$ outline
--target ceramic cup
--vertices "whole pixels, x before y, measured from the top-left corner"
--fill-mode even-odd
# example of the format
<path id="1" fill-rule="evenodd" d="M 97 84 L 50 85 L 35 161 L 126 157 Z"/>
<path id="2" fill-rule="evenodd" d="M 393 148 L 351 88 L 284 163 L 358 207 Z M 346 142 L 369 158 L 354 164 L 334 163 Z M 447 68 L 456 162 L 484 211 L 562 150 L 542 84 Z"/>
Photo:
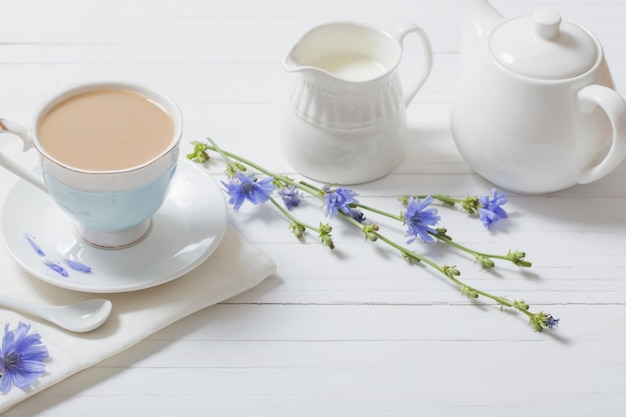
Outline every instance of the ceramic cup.
<path id="1" fill-rule="evenodd" d="M 132 83 L 114 82 L 98 82 L 74 86 L 55 95 L 43 103 L 35 113 L 30 131 L 19 124 L 0 118 L 0 133 L 11 133 L 20 137 L 24 144 L 24 151 L 34 148 L 39 155 L 41 174 L 20 165 L 0 153 L 0 165 L 48 193 L 60 208 L 74 220 L 79 237 L 87 243 L 97 247 L 112 249 L 128 247 L 142 240 L 149 233 L 151 216 L 159 209 L 166 198 L 170 182 L 176 169 L 182 132 L 182 115 L 177 105 L 168 97 L 150 88 Z M 41 144 L 39 133 L 41 122 L 48 112 L 58 104 L 77 95 L 99 90 L 111 90 L 135 93 L 164 110 L 173 122 L 173 134 L 168 145 L 155 156 L 129 168 L 110 170 L 93 170 L 75 167 L 61 161 L 51 155 Z"/>

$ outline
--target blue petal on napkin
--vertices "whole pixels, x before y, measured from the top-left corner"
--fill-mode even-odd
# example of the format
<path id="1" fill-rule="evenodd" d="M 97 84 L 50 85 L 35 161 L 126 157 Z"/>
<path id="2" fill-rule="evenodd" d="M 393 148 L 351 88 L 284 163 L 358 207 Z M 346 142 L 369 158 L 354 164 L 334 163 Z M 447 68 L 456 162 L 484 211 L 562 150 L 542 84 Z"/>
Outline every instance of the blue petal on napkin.
<path id="1" fill-rule="evenodd" d="M 97 295 L 112 300 L 113 311 L 109 320 L 100 328 L 90 333 L 76 334 L 62 330 L 44 321 L 0 308 L 0 323 L 13 323 L 13 327 L 20 321 L 30 323 L 32 331 L 39 332 L 50 353 L 50 357 L 46 362 L 46 373 L 31 389 L 24 391 L 14 387 L 7 395 L 0 396 L 0 413 L 16 404 L 80 371 L 89 367 L 134 345 L 155 332 L 199 310 L 228 299 L 253 287 L 275 272 L 276 266 L 272 259 L 261 250 L 251 245 L 229 227 L 220 245 L 206 261 L 186 275 L 162 285 L 139 291 Z M 25 273 L 4 249 L 0 249 L 0 263 L 4 272 L 0 275 L 0 286 L 5 294 L 47 304 L 66 304 L 84 299 L 93 298 L 93 294 L 87 294 L 54 287 Z"/>

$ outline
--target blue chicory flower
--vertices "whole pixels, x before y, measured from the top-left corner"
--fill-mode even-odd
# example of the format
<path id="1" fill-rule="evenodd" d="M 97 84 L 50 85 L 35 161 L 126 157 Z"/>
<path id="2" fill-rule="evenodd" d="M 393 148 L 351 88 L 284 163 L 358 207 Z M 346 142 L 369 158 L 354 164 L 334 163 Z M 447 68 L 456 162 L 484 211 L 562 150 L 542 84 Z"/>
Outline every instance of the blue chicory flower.
<path id="1" fill-rule="evenodd" d="M 544 326 L 551 329 L 552 328 L 558 327 L 560 319 L 556 318 L 549 314 L 547 314 L 546 317 L 543 322 Z"/>
<path id="2" fill-rule="evenodd" d="M 300 205 L 303 198 L 303 194 L 294 186 L 284 188 L 280 188 L 279 193 L 287 209 L 290 210 Z"/>
<path id="3" fill-rule="evenodd" d="M 350 212 L 348 213 L 353 219 L 362 224 L 365 222 L 366 218 L 363 213 L 363 212 L 353 209 L 350 209 Z"/>
<path id="4" fill-rule="evenodd" d="M 495 188 L 491 190 L 491 195 L 483 196 L 479 197 L 479 205 L 478 210 L 479 214 L 479 218 L 485 227 L 488 228 L 493 224 L 500 220 L 508 217 L 507 213 L 501 206 L 508 202 L 507 197 L 505 192 L 499 192 Z"/>
<path id="5" fill-rule="evenodd" d="M 325 193 L 323 197 L 324 205 L 326 208 L 326 217 L 332 218 L 341 212 L 352 216 L 353 209 L 349 206 L 352 204 L 358 204 L 359 202 L 354 198 L 359 195 L 351 189 L 339 187 L 333 190 L 327 185 L 323 187 Z"/>
<path id="6" fill-rule="evenodd" d="M 222 182 L 226 189 L 227 194 L 230 196 L 228 203 L 232 205 L 235 210 L 239 209 L 246 199 L 254 204 L 263 203 L 267 201 L 276 187 L 273 183 L 273 177 L 268 177 L 258 181 L 254 175 L 237 172 L 236 177 L 228 183 Z"/>
<path id="7" fill-rule="evenodd" d="M 5 330 L 0 349 L 0 392 L 7 394 L 13 385 L 25 390 L 39 377 L 44 374 L 45 366 L 43 362 L 49 357 L 48 349 L 41 341 L 41 337 L 37 332 L 29 333 L 31 325 L 20 322 L 15 330 L 9 330 L 9 324 L 5 324 Z"/>
<path id="8" fill-rule="evenodd" d="M 407 242 L 408 245 L 415 241 L 418 237 L 425 242 L 434 242 L 433 238 L 428 232 L 437 234 L 437 231 L 431 227 L 436 225 L 441 220 L 435 208 L 427 208 L 432 202 L 432 197 L 428 196 L 422 200 L 411 197 L 408 200 L 405 212 L 403 214 L 408 229 L 406 236 L 411 238 Z"/>

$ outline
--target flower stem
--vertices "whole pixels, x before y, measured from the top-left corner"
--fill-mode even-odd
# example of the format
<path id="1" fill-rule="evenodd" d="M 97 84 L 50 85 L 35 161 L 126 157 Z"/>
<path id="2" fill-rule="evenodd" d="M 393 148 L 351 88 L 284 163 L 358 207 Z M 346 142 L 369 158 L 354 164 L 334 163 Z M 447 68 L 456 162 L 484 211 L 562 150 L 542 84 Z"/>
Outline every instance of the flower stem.
<path id="1" fill-rule="evenodd" d="M 405 258 L 424 263 L 428 265 L 441 273 L 448 279 L 461 288 L 462 292 L 477 299 L 479 295 L 490 299 L 502 306 L 514 308 L 529 317 L 533 317 L 535 315 L 527 310 L 527 306 L 511 301 L 506 298 L 494 295 L 481 290 L 476 289 L 469 286 L 456 277 L 460 275 L 456 268 L 438 264 L 430 259 L 406 248 L 389 239 L 383 235 L 377 232 L 373 232 L 379 240 L 399 251 Z M 342 217 L 357 226 L 364 227 L 348 215 L 342 213 Z"/>
<path id="2" fill-rule="evenodd" d="M 490 259 L 498 259 L 511 262 L 521 267 L 531 267 L 531 262 L 524 260 L 518 257 L 514 256 L 514 253 L 510 252 L 506 255 L 493 254 L 477 251 L 467 247 L 454 241 L 449 237 L 442 234 L 432 233 L 429 232 L 433 237 L 449 245 L 474 256 L 477 261 L 488 267 L 494 266 L 487 261 Z"/>
<path id="3" fill-rule="evenodd" d="M 219 153 L 222 158 L 226 161 L 229 166 L 233 166 L 231 158 L 236 160 L 264 174 L 284 183 L 295 187 L 307 193 L 315 195 L 319 194 L 320 190 L 319 188 L 312 186 L 303 182 L 297 182 L 285 176 L 276 174 L 251 161 L 236 154 L 227 151 L 220 148 L 211 138 L 207 138 L 207 141 L 211 144 L 206 148 Z"/>
<path id="4" fill-rule="evenodd" d="M 434 194 L 429 196 L 433 198 L 433 199 L 438 200 L 447 205 L 452 206 L 463 201 L 462 199 L 454 198 L 453 198 L 449 196 L 438 194 Z M 415 198 L 423 199 L 427 197 L 429 195 L 419 195 Z"/>
<path id="5" fill-rule="evenodd" d="M 538 331 L 558 325 L 558 320 L 543 312 L 531 313 L 528 305 L 523 301 L 514 301 L 471 287 L 458 278 L 461 273 L 455 266 L 441 265 L 426 257 L 395 242 L 379 232 L 378 225 L 355 218 L 354 214 L 339 210 L 340 216 L 356 227 L 360 228 L 365 235 L 367 240 L 375 241 L 379 240 L 394 249 L 400 252 L 405 259 L 415 262 L 422 262 L 439 272 L 461 289 L 461 293 L 475 299 L 481 296 L 494 301 L 502 307 L 514 308 L 528 317 L 532 326 Z M 205 148 L 217 152 L 227 164 L 229 173 L 243 170 L 249 167 L 269 177 L 282 186 L 290 186 L 317 198 L 325 202 L 325 195 L 330 187 L 321 188 L 303 181 L 297 182 L 283 175 L 278 175 L 247 159 L 221 149 L 212 139 L 206 138 L 209 143 Z M 472 255 L 485 266 L 493 266 L 492 258 L 510 261 L 521 266 L 530 266 L 530 262 L 524 260 L 525 252 L 509 252 L 506 256 L 483 253 L 469 248 L 455 242 L 445 234 L 445 229 L 441 229 L 441 233 L 428 232 L 435 238 L 444 243 Z M 316 227 L 303 222 L 296 218 L 270 195 L 269 200 L 291 223 L 290 229 L 300 238 L 305 229 L 311 230 L 318 233 L 323 243 L 333 249 L 334 245 L 330 235 L 332 228 L 327 224 L 320 223 L 320 227 Z M 464 199 L 457 199 L 441 195 L 432 195 L 431 197 L 452 206 L 459 202 L 468 213 L 478 205 L 477 198 L 471 197 Z M 350 208 L 360 208 L 379 215 L 405 223 L 403 214 L 397 215 L 355 202 Z M 424 198 L 427 196 L 419 196 L 416 198 Z"/>
<path id="6" fill-rule="evenodd" d="M 210 149 L 216 152 L 220 155 L 227 165 L 229 170 L 233 172 L 235 172 L 239 170 L 239 166 L 238 168 L 232 161 L 230 157 L 233 156 L 228 153 L 224 151 L 219 147 L 218 147 L 212 139 L 208 138 L 206 139 L 213 145 L 208 147 L 208 149 Z"/>
<path id="7" fill-rule="evenodd" d="M 297 224 L 305 228 L 313 231 L 320 234 L 320 229 L 304 222 L 296 218 L 280 204 L 272 197 L 269 198 L 270 202 L 286 217 L 293 223 Z"/>
<path id="8" fill-rule="evenodd" d="M 493 261 L 489 261 L 492 259 L 498 259 L 511 262 L 522 267 L 530 267 L 532 263 L 515 256 L 510 252 L 506 255 L 490 254 L 474 250 L 458 243 L 442 233 L 435 233 L 429 232 L 433 237 L 446 244 L 471 255 L 485 267 L 493 267 Z M 402 216 L 397 215 L 362 204 L 356 204 L 356 206 L 365 210 L 399 221 L 404 222 Z M 438 195 L 437 197 L 433 197 L 441 200 L 445 198 L 451 201 L 457 199 L 452 199 L 445 196 Z M 426 198 L 423 196 L 418 196 L 418 198 Z"/>
<path id="9" fill-rule="evenodd" d="M 355 205 L 355 206 L 363 209 L 395 220 L 403 221 L 402 217 L 373 207 L 365 205 L 359 203 Z"/>

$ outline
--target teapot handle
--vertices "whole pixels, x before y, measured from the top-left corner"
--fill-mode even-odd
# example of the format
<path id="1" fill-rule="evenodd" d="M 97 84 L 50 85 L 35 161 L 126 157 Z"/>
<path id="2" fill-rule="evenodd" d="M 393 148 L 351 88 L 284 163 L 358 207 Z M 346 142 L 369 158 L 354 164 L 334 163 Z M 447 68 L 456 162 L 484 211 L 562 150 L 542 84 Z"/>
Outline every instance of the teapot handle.
<path id="1" fill-rule="evenodd" d="M 405 107 L 407 107 L 427 78 L 432 68 L 433 57 L 432 54 L 432 47 L 428 36 L 422 28 L 415 24 L 406 22 L 400 25 L 396 30 L 394 37 L 402 46 L 404 39 L 409 33 L 415 33 L 421 38 L 423 47 L 423 56 L 417 73 L 411 83 L 405 89 L 403 100 Z"/>
<path id="2" fill-rule="evenodd" d="M 612 130 L 611 146 L 604 159 L 594 166 L 589 168 L 582 172 L 577 182 L 581 184 L 589 183 L 597 180 L 607 175 L 612 171 L 623 161 L 626 154 L 626 102 L 622 96 L 613 89 L 599 85 L 590 85 L 583 88 L 579 91 L 577 96 L 579 101 L 581 111 L 585 113 L 590 113 L 597 105 L 605 112 L 608 117 Z"/>
<path id="3" fill-rule="evenodd" d="M 45 184 L 41 176 L 27 169 L 0 152 L 0 165 L 9 171 L 29 182 L 33 184 L 42 190 L 47 192 Z M 0 135 L 3 134 L 9 133 L 17 135 L 23 141 L 23 152 L 25 152 L 33 147 L 33 142 L 31 136 L 25 128 L 18 124 L 5 119 L 0 118 Z"/>

